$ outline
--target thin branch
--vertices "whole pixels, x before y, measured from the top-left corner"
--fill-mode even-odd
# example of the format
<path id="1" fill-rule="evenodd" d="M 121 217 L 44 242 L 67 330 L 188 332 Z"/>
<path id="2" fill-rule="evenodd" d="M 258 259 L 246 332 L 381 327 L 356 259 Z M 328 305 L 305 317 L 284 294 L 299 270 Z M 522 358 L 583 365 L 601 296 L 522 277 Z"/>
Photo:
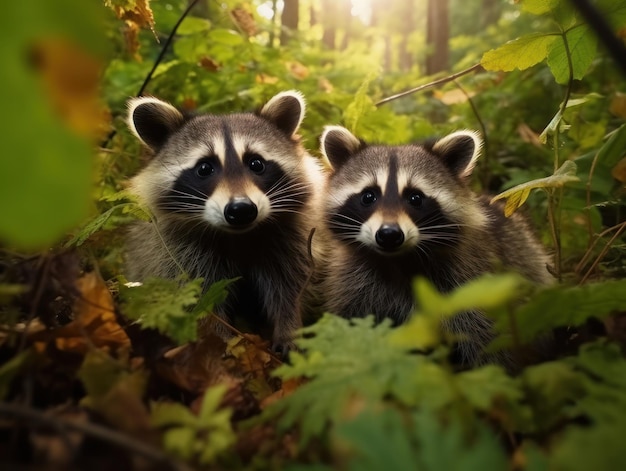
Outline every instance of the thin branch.
<path id="1" fill-rule="evenodd" d="M 152 68 L 144 80 L 139 90 L 135 96 L 142 96 L 147 86 L 151 80 L 157 68 L 162 61 L 168 48 L 172 41 L 179 27 L 199 0 L 192 0 L 177 22 L 168 36 L 157 58 L 154 63 Z M 100 147 L 105 149 L 117 133 L 117 129 L 113 129 L 107 137 Z"/>
<path id="2" fill-rule="evenodd" d="M 616 230 L 621 230 L 623 225 L 626 223 L 622 223 L 606 229 L 597 235 L 594 240 L 588 248 L 586 252 L 573 271 L 577 274 L 580 273 L 589 259 L 592 255 L 593 250 L 603 237 L 612 232 Z"/>
<path id="3" fill-rule="evenodd" d="M 417 92 L 439 85 L 452 81 L 460 77 L 468 74 L 474 71 L 482 68 L 481 64 L 476 64 L 471 67 L 457 73 L 451 75 L 414 88 L 397 94 L 383 99 L 374 104 L 376 107 L 380 106 L 392 101 Z"/>
<path id="4" fill-rule="evenodd" d="M 488 184 L 489 160 L 489 144 L 486 125 L 481 117 L 477 107 L 469 94 L 458 80 L 454 80 L 454 83 L 467 99 L 472 111 L 480 126 L 483 139 L 482 153 L 483 157 L 480 175 L 480 178 L 483 188 L 487 188 Z"/>
<path id="5" fill-rule="evenodd" d="M 602 251 L 597 257 L 594 262 L 584 275 L 579 284 L 582 285 L 586 281 L 597 266 L 604 257 L 612 245 L 615 240 L 620 236 L 626 227 L 626 222 L 625 222 L 621 224 L 620 223 L 619 228 L 616 232 L 606 244 Z"/>
<path id="6" fill-rule="evenodd" d="M 152 461 L 168 465 L 172 469 L 182 471 L 191 471 L 191 468 L 183 463 L 176 461 L 156 448 L 119 432 L 93 423 L 80 423 L 57 417 L 45 415 L 43 411 L 12 403 L 0 402 L 0 415 L 9 416 L 26 420 L 33 423 L 59 431 L 67 429 L 76 431 L 127 450 Z"/>

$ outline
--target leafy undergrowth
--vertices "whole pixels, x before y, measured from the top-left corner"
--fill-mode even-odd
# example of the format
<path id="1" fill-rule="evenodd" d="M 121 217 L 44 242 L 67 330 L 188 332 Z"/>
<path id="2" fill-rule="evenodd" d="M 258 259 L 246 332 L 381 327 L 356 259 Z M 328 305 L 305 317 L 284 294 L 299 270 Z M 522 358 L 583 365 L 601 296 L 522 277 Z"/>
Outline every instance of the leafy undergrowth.
<path id="1" fill-rule="evenodd" d="M 154 299 L 136 303 L 145 296 L 144 288 L 105 283 L 95 268 L 82 270 L 75 253 L 15 260 L 12 284 L 2 294 L 18 321 L 2 331 L 0 353 L 5 361 L 0 370 L 1 455 L 8 465 L 30 464 L 42 469 L 189 469 L 307 469 L 545 470 L 622 469 L 626 462 L 621 441 L 626 431 L 626 362 L 622 350 L 626 343 L 623 318 L 615 312 L 626 304 L 626 280 L 591 283 L 578 287 L 550 287 L 531 296 L 517 276 L 493 275 L 477 280 L 443 296 L 421 279 L 414 286 L 421 305 L 407 324 L 393 328 L 386 322 L 375 325 L 372 318 L 346 320 L 327 314 L 305 330 L 287 364 L 274 357 L 259 336 L 234 334 L 228 344 L 206 331 L 197 342 L 190 328 L 225 296 L 228 282 L 217 285 L 200 297 L 199 280 L 174 283 L 155 279 L 148 284 Z M 526 340 L 553 333 L 553 341 L 542 342 L 542 360 L 510 371 L 493 364 L 462 370 L 449 361 L 454 340 L 440 328 L 445 318 L 472 307 L 486 310 L 502 332 L 488 348 L 517 352 Z"/>

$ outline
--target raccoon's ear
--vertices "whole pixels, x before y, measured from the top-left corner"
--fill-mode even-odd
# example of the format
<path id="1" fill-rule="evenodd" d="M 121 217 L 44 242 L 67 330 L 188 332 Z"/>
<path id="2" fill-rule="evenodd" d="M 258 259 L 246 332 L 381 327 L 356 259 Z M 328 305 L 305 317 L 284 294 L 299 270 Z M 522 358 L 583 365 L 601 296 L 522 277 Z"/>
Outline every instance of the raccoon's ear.
<path id="1" fill-rule="evenodd" d="M 432 151 L 441 157 L 448 168 L 452 171 L 454 175 L 460 178 L 464 178 L 470 176 L 475 166 L 481 150 L 483 141 L 477 132 L 467 130 L 463 130 L 451 134 L 436 141 L 432 147 Z"/>
<path id="2" fill-rule="evenodd" d="M 304 117 L 306 107 L 303 95 L 299 91 L 292 90 L 279 93 L 272 98 L 264 105 L 259 114 L 262 117 L 270 121 L 288 136 L 292 137 L 299 127 Z"/>
<path id="3" fill-rule="evenodd" d="M 156 152 L 162 146 L 170 135 L 182 125 L 185 119 L 181 112 L 173 106 L 154 97 L 141 97 L 128 100 L 128 125 L 131 131 L 147 146 Z"/>
<path id="4" fill-rule="evenodd" d="M 357 138 L 349 131 L 345 128 L 340 126 L 326 126 L 320 139 L 321 151 L 334 169 L 341 167 L 349 158 L 360 150 L 365 147 L 365 143 Z"/>

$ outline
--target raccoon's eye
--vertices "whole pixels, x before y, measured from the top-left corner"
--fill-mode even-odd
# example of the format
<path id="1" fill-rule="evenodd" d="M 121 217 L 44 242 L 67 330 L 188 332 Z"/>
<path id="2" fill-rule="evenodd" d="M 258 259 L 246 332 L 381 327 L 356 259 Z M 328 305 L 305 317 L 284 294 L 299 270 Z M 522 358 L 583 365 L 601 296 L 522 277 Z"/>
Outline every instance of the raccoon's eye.
<path id="1" fill-rule="evenodd" d="M 264 160 L 261 156 L 254 154 L 250 156 L 250 160 L 248 162 L 248 166 L 251 171 L 257 174 L 260 174 L 264 172 L 265 168 L 265 162 Z"/>
<path id="2" fill-rule="evenodd" d="M 366 189 L 361 194 L 361 203 L 364 205 L 368 206 L 376 202 L 377 198 L 376 194 L 372 190 Z"/>
<path id="3" fill-rule="evenodd" d="M 214 167 L 209 163 L 205 161 L 206 162 L 201 162 L 196 165 L 196 167 L 195 171 L 197 176 L 203 178 L 207 177 L 213 174 L 214 172 Z"/>
<path id="4" fill-rule="evenodd" d="M 416 208 L 420 208 L 422 206 L 424 197 L 423 193 L 419 192 L 413 192 L 415 193 L 411 193 L 408 197 L 408 201 L 410 205 Z"/>

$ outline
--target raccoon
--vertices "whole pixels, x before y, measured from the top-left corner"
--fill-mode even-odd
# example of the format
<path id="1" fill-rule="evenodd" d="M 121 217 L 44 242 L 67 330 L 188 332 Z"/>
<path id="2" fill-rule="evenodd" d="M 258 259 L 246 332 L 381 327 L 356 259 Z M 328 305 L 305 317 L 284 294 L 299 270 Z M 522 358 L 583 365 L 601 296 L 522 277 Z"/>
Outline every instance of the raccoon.
<path id="1" fill-rule="evenodd" d="M 310 274 L 311 266 L 307 242 L 311 228 L 313 201 L 316 186 L 323 184 L 321 166 L 303 148 L 296 133 L 304 117 L 305 103 L 300 92 L 288 91 L 277 94 L 256 113 L 186 116 L 173 106 L 153 97 L 132 98 L 128 105 L 128 124 L 133 134 L 154 153 L 153 159 L 130 181 L 130 189 L 152 212 L 154 220 L 150 222 L 137 222 L 130 229 L 127 240 L 127 271 L 129 279 L 140 281 L 152 276 L 172 278 L 185 274 L 193 278 L 203 277 L 205 288 L 218 280 L 241 277 L 234 285 L 225 304 L 217 308 L 217 315 L 230 323 L 238 317 L 264 317 L 271 330 L 272 348 L 282 354 L 290 348 L 294 330 L 301 326 L 301 293 Z M 215 322 L 215 327 L 221 335 L 228 338 L 228 333 Z"/>
<path id="2" fill-rule="evenodd" d="M 449 291 L 471 279 L 500 267 L 516 271 L 536 283 L 548 283 L 551 277 L 547 270 L 548 256 L 524 218 L 517 214 L 505 219 L 501 205 L 489 205 L 489 199 L 474 193 L 467 185 L 483 143 L 476 132 L 460 131 L 420 145 L 387 146 L 366 144 L 340 126 L 328 126 L 321 137 L 321 151 L 333 167 L 322 204 L 324 225 L 321 238 L 324 248 L 316 251 L 324 259 L 318 264 L 325 272 L 317 277 L 325 310 L 346 317 L 373 314 L 377 319 L 390 318 L 396 324 L 404 322 L 413 309 L 412 280 L 418 276 L 426 277 L 442 292 Z M 491 338 L 489 320 L 478 312 L 466 312 L 452 318 L 446 327 L 466 338 L 458 345 L 457 358 L 462 364 L 483 363 L 482 348 Z"/>

